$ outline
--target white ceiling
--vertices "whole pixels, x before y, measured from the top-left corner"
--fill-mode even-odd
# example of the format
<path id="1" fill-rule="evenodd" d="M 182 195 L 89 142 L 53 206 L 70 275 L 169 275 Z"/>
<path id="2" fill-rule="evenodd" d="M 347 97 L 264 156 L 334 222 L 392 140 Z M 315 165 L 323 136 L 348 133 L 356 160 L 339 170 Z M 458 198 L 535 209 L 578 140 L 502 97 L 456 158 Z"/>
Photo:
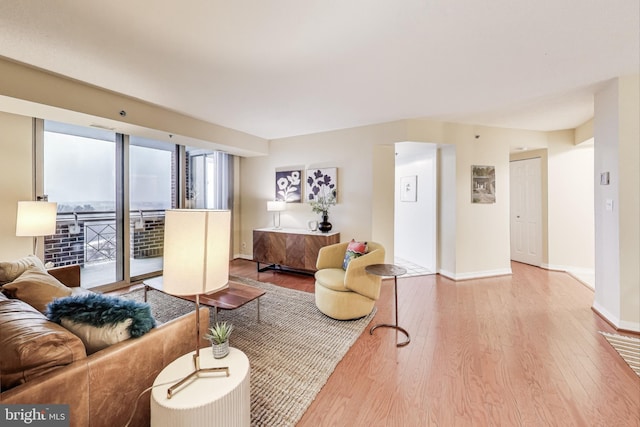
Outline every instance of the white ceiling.
<path id="1" fill-rule="evenodd" d="M 575 128 L 593 116 L 593 94 L 604 81 L 622 75 L 640 73 L 640 2 L 636 0 L 138 0 L 78 1 L 0 0 L 0 55 L 169 108 L 206 121 L 270 139 L 402 119 L 423 118 L 534 130 Z"/>

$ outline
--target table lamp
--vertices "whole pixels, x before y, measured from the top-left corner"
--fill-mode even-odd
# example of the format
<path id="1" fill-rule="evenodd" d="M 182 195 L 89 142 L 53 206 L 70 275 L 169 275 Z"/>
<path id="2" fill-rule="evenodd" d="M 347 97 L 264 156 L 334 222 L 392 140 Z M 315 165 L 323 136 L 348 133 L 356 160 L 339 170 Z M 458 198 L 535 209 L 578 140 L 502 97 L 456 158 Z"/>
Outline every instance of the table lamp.
<path id="1" fill-rule="evenodd" d="M 37 256 L 37 249 L 38 237 L 43 236 L 51 235 L 55 234 L 56 227 L 57 207 L 57 203 L 44 201 L 18 201 L 16 224 L 16 236 L 24 236 L 33 237 L 35 242 L 33 249 Z"/>
<path id="2" fill-rule="evenodd" d="M 228 287 L 229 276 L 230 228 L 230 210 L 174 209 L 166 211 L 165 219 L 164 246 L 163 291 L 174 296 L 195 296 L 196 312 L 196 345 L 194 357 L 194 371 L 186 377 L 168 389 L 167 396 L 170 400 L 173 393 L 187 382 L 203 373 L 208 373 L 225 371 L 229 375 L 228 367 L 214 368 L 200 368 L 199 363 L 200 339 L 200 295 L 214 292 Z"/>
<path id="3" fill-rule="evenodd" d="M 280 212 L 286 210 L 286 201 L 267 201 L 267 211 L 273 212 L 273 221 L 274 229 L 280 229 Z"/>

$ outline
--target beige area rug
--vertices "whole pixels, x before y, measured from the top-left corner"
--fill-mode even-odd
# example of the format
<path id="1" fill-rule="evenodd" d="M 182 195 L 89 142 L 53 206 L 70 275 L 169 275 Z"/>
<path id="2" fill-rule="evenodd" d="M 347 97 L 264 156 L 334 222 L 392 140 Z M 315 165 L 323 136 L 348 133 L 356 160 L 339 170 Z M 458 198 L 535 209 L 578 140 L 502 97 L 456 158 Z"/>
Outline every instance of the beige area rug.
<path id="1" fill-rule="evenodd" d="M 640 339 L 632 337 L 608 333 L 604 332 L 600 332 L 638 376 L 640 376 Z"/>
<path id="2" fill-rule="evenodd" d="M 230 340 L 230 345 L 241 350 L 248 356 L 251 367 L 251 412 L 252 426 L 294 426 L 300 419 L 346 353 L 370 322 L 375 312 L 364 318 L 352 321 L 336 321 L 322 314 L 315 306 L 313 294 L 284 288 L 268 283 L 232 276 L 232 280 L 265 289 L 267 293 L 260 299 L 260 310 L 261 322 L 257 322 L 257 306 L 255 301 L 235 310 L 219 312 L 218 320 L 231 322 L 235 328 Z M 194 310 L 194 304 L 153 290 L 147 295 L 153 315 L 160 324 L 176 317 Z M 143 290 L 139 289 L 123 295 L 139 301 L 143 301 Z M 213 311 L 210 319 L 213 324 Z"/>

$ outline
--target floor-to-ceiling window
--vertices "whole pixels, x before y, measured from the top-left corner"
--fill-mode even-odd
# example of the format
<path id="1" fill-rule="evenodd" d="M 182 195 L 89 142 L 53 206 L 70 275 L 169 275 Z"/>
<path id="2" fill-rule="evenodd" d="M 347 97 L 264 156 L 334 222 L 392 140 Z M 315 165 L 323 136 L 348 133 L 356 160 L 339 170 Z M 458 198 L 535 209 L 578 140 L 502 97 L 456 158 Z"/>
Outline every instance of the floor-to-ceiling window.
<path id="1" fill-rule="evenodd" d="M 122 226 L 116 220 L 116 160 L 117 138 L 114 132 L 47 121 L 44 124 L 43 147 L 43 188 L 49 200 L 58 204 L 58 214 L 56 234 L 45 239 L 45 262 L 52 263 L 56 266 L 75 264 L 81 264 L 82 284 L 86 287 L 93 287 L 122 280 L 123 274 L 121 266 L 115 262 L 118 258 L 117 236 Z"/>
<path id="2" fill-rule="evenodd" d="M 160 141 L 115 133 L 107 130 L 83 127 L 44 120 L 42 127 L 43 187 L 50 200 L 59 203 L 56 234 L 45 238 L 45 261 L 57 266 L 75 264 L 81 265 L 82 285 L 88 288 L 109 288 L 161 274 L 163 261 L 165 209 L 181 207 L 180 198 L 185 195 L 185 207 L 216 209 L 231 209 L 233 193 L 233 156 L 220 152 L 182 147 Z"/>
<path id="3" fill-rule="evenodd" d="M 165 210 L 176 206 L 174 170 L 176 147 L 172 144 L 131 136 L 129 140 L 129 164 L 130 168 L 129 177 L 130 227 L 130 275 L 133 280 L 161 272 L 163 264 L 163 243 Z"/>
<path id="4" fill-rule="evenodd" d="M 195 208 L 218 209 L 230 209 L 232 205 L 231 199 L 233 194 L 233 156 L 222 152 L 187 148 L 188 158 L 187 178 L 189 191 L 187 193 L 187 207 Z"/>

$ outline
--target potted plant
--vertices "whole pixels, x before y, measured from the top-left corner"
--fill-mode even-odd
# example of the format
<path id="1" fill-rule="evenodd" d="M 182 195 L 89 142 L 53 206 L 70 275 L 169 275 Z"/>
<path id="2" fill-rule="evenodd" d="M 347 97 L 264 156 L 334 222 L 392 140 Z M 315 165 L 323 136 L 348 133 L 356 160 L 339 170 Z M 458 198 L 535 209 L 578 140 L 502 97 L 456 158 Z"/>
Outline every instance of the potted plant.
<path id="1" fill-rule="evenodd" d="M 229 355 L 229 339 L 234 327 L 226 322 L 217 322 L 214 326 L 210 327 L 205 337 L 207 339 L 211 342 L 214 358 L 219 359 Z"/>

